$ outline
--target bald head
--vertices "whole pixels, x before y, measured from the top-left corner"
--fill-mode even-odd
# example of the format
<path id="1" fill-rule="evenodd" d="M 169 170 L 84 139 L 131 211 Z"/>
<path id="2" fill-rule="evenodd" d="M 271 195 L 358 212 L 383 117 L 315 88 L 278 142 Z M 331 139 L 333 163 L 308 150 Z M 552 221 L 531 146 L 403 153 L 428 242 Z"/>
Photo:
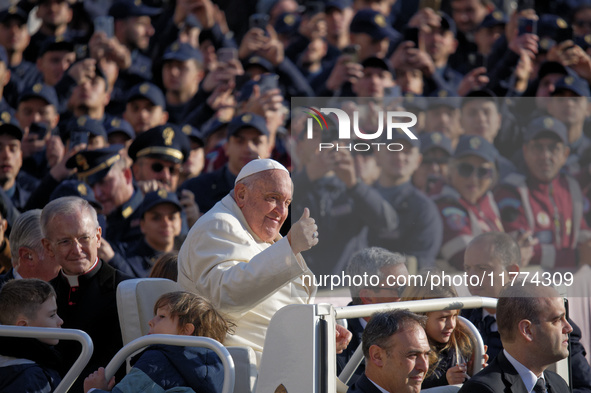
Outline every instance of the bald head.
<path id="1" fill-rule="evenodd" d="M 467 247 L 464 257 L 464 269 L 470 276 L 474 275 L 479 277 L 490 274 L 491 279 L 482 281 L 479 286 L 469 286 L 470 293 L 476 296 L 499 297 L 504 284 L 511 281 L 510 272 L 519 272 L 519 267 L 521 259 L 520 249 L 518 245 L 512 237 L 504 233 L 498 232 L 488 232 L 480 235 L 474 238 Z M 469 284 L 476 281 L 469 280 Z"/>

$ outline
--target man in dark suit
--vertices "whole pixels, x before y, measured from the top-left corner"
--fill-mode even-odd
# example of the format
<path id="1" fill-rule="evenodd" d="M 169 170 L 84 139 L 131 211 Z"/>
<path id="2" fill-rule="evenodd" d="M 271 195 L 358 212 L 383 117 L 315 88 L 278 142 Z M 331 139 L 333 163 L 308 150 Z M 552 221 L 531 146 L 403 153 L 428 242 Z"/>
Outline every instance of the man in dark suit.
<path id="1" fill-rule="evenodd" d="M 395 310 L 391 311 L 375 313 L 368 323 L 363 333 L 363 350 L 366 360 L 366 367 L 364 373 L 346 393 L 397 393 L 401 392 L 416 393 L 420 392 L 422 383 L 429 367 L 428 355 L 430 348 L 424 328 L 426 317 L 419 316 L 407 310 Z"/>
<path id="2" fill-rule="evenodd" d="M 570 389 L 564 380 L 558 375 L 545 369 L 550 365 L 568 356 L 568 334 L 573 330 L 566 318 L 566 313 L 563 300 L 553 288 L 528 284 L 519 284 L 514 286 L 508 286 L 501 294 L 497 308 L 497 321 L 498 329 L 504 349 L 487 367 L 464 383 L 459 393 L 481 392 L 544 393 L 569 393 Z"/>
<path id="3" fill-rule="evenodd" d="M 511 282 L 513 278 L 512 274 L 519 273 L 523 252 L 527 260 L 534 253 L 531 246 L 525 246 L 520 249 L 518 244 L 510 235 L 500 232 L 490 232 L 480 235 L 473 239 L 468 246 L 464 258 L 464 269 L 468 275 L 487 276 L 492 275 L 490 280 L 486 279 L 478 286 L 469 286 L 469 290 L 472 295 L 498 298 L 503 289 L 503 285 Z M 585 357 L 587 352 L 581 343 L 581 330 L 573 321 L 567 319 L 573 330 L 570 335 L 570 358 L 573 393 L 591 393 L 591 368 Z M 475 309 L 463 310 L 462 315 L 470 320 L 478 329 L 483 339 L 484 344 L 488 346 L 487 353 L 491 362 L 503 349 L 495 317 L 495 309 Z M 521 237 L 526 237 L 531 233 L 525 232 Z"/>
<path id="4" fill-rule="evenodd" d="M 375 286 L 349 286 L 352 299 L 351 305 L 373 304 L 400 301 L 400 294 L 405 287 L 398 287 L 393 280 L 400 276 L 407 277 L 408 271 L 405 264 L 406 258 L 399 253 L 394 253 L 379 247 L 372 247 L 362 249 L 353 255 L 346 268 L 346 274 L 351 277 L 365 275 L 370 276 L 374 275 L 380 277 L 380 283 Z M 353 335 L 352 339 L 347 348 L 341 353 L 337 355 L 337 368 L 338 374 L 342 371 L 353 355 L 361 342 L 363 331 L 370 318 L 361 318 L 347 319 L 347 328 Z M 347 385 L 351 385 L 363 374 L 366 363 L 362 362 L 350 379 Z M 388 284 L 388 277 L 391 278 Z"/>

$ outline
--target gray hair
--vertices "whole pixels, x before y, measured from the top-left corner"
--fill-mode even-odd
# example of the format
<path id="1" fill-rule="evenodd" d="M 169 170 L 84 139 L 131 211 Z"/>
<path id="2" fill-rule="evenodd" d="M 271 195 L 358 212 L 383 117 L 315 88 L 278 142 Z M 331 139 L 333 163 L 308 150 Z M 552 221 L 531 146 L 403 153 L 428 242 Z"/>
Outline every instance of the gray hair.
<path id="1" fill-rule="evenodd" d="M 521 252 L 518 243 L 509 235 L 503 232 L 488 232 L 477 236 L 469 243 L 468 247 L 480 247 L 483 245 L 491 245 L 490 257 L 501 261 L 504 267 L 506 267 L 514 264 L 519 266 L 521 263 Z"/>
<path id="2" fill-rule="evenodd" d="M 387 341 L 392 335 L 410 326 L 415 325 L 424 327 L 428 317 L 418 315 L 406 309 L 398 309 L 384 312 L 379 312 L 372 315 L 362 335 L 362 349 L 366 358 L 369 357 L 369 349 L 372 345 L 376 345 L 387 350 L 385 347 Z"/>
<path id="3" fill-rule="evenodd" d="M 354 254 L 346 267 L 346 274 L 351 277 L 355 276 L 372 275 L 377 275 L 381 281 L 387 278 L 381 270 L 384 267 L 401 264 L 403 264 L 407 261 L 401 253 L 391 252 L 381 247 L 369 247 L 361 250 Z M 361 300 L 359 296 L 360 290 L 367 288 L 364 286 L 351 286 L 349 289 L 353 300 L 353 304 L 362 304 Z"/>
<path id="4" fill-rule="evenodd" d="M 42 252 L 43 248 L 41 241 L 43 236 L 40 223 L 41 209 L 36 209 L 23 212 L 15 221 L 10 234 L 9 241 L 11 249 L 12 266 L 16 268 L 19 266 L 19 248 L 24 247 L 29 248 L 38 252 Z"/>
<path id="5" fill-rule="evenodd" d="M 79 212 L 85 213 L 93 222 L 98 229 L 99 225 L 96 211 L 89 202 L 79 197 L 73 196 L 67 196 L 65 197 L 58 198 L 48 203 L 43 209 L 40 219 L 42 233 L 44 238 L 48 238 L 50 222 L 54 220 L 55 217 L 63 215 L 73 215 Z"/>

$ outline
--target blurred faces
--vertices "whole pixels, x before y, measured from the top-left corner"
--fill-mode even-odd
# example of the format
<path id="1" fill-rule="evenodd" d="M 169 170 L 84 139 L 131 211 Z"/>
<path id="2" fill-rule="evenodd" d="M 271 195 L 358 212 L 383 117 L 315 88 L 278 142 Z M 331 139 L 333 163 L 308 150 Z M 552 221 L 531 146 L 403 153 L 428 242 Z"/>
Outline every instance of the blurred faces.
<path id="1" fill-rule="evenodd" d="M 492 187 L 494 181 L 495 173 L 494 163 L 486 161 L 482 158 L 474 155 L 469 155 L 453 161 L 450 170 L 450 182 L 453 188 L 455 188 L 465 200 L 472 204 L 476 204 L 481 197 Z"/>
<path id="2" fill-rule="evenodd" d="M 191 141 L 191 148 L 189 156 L 187 160 L 182 167 L 183 177 L 186 179 L 198 176 L 202 171 L 204 167 L 205 161 L 205 157 L 204 148 L 199 144 L 195 142 Z"/>
<path id="3" fill-rule="evenodd" d="M 55 86 L 62 77 L 64 73 L 76 60 L 76 56 L 74 52 L 62 51 L 48 51 L 39 58 L 37 60 L 37 67 L 43 76 L 43 79 L 46 84 L 50 86 Z"/>
<path id="4" fill-rule="evenodd" d="M 275 169 L 258 173 L 256 179 L 249 185 L 238 183 L 235 188 L 234 198 L 238 206 L 241 210 L 248 224 L 254 233 L 264 242 L 272 242 L 277 238 L 280 229 L 288 215 L 288 208 L 291 202 L 293 190 L 291 179 L 288 173 L 282 170 Z"/>
<path id="5" fill-rule="evenodd" d="M 406 69 L 398 69 L 395 71 L 396 79 L 396 83 L 401 89 L 402 93 L 413 93 L 419 95 L 423 95 L 424 83 L 423 76 L 421 71 L 417 69 L 413 68 L 408 68 Z"/>
<path id="6" fill-rule="evenodd" d="M 548 100 L 549 104 L 547 107 L 548 113 L 552 116 L 563 122 L 567 127 L 567 129 L 573 126 L 578 126 L 582 129 L 583 124 L 588 113 L 588 98 L 576 95 L 575 93 L 567 90 L 561 90 L 554 93 L 550 99 Z"/>
<path id="7" fill-rule="evenodd" d="M 243 166 L 252 160 L 258 158 L 270 158 L 271 148 L 269 138 L 265 135 L 261 134 L 257 129 L 251 127 L 249 128 L 243 128 L 233 135 L 229 137 L 224 148 L 226 156 L 228 157 L 228 168 L 230 172 L 236 175 L 239 173 Z"/>
<path id="8" fill-rule="evenodd" d="M 102 77 L 96 77 L 93 79 L 85 79 L 74 88 L 70 100 L 70 104 L 76 108 L 83 107 L 90 109 L 103 108 L 110 102 L 110 95 L 107 91 L 105 81 Z"/>
<path id="9" fill-rule="evenodd" d="M 461 117 L 460 119 L 462 127 L 466 135 L 477 135 L 482 137 L 492 144 L 500 129 L 501 125 L 501 116 L 495 103 L 488 99 L 479 99 L 475 98 L 465 103 L 461 110 Z"/>
<path id="10" fill-rule="evenodd" d="M 449 341 L 457 324 L 458 310 L 446 310 L 426 313 L 428 318 L 425 328 L 428 337 L 438 343 L 445 344 Z"/>
<path id="11" fill-rule="evenodd" d="M 392 186 L 401 184 L 410 180 L 411 176 L 419 166 L 421 162 L 421 155 L 418 148 L 412 146 L 409 142 L 398 140 L 395 142 L 403 144 L 403 151 L 392 152 L 386 149 L 381 149 L 375 153 L 378 165 L 381 169 L 380 176 L 380 183 L 384 186 Z"/>
<path id="12" fill-rule="evenodd" d="M 350 23 L 354 15 L 352 7 L 346 7 L 342 10 L 332 7 L 326 10 L 326 15 L 325 19 L 327 24 L 327 32 L 329 39 L 336 39 L 340 36 L 346 34 L 349 30 Z"/>
<path id="13" fill-rule="evenodd" d="M 40 2 L 37 12 L 37 17 L 41 19 L 43 26 L 51 30 L 55 30 L 61 27 L 64 27 L 71 22 L 73 14 L 68 2 L 65 0 L 45 0 Z"/>
<path id="14" fill-rule="evenodd" d="M 502 261 L 497 257 L 492 257 L 494 245 L 490 244 L 482 244 L 482 242 L 467 247 L 464 257 L 464 271 L 470 276 L 475 275 L 479 277 L 486 275 L 492 274 L 491 279 L 483 280 L 480 286 L 471 286 L 469 282 L 468 289 L 473 296 L 481 296 L 498 298 L 503 288 L 503 283 L 508 283 L 511 279 L 508 268 L 505 268 Z M 518 268 L 513 264 L 510 271 L 518 272 Z"/>
<path id="15" fill-rule="evenodd" d="M 420 30 L 420 38 L 424 43 L 426 51 L 431 56 L 437 68 L 445 66 L 450 55 L 456 51 L 458 43 L 452 32 L 441 27 L 431 27 L 430 32 Z"/>
<path id="16" fill-rule="evenodd" d="M 51 129 L 55 128 L 57 126 L 59 119 L 59 115 L 54 106 L 49 104 L 44 100 L 40 98 L 31 98 L 24 101 L 21 101 L 18 106 L 15 115 L 19 123 L 25 134 L 27 134 L 30 126 L 33 123 L 43 123 L 49 125 Z"/>
<path id="17" fill-rule="evenodd" d="M 89 271 L 94 265 L 98 257 L 98 250 L 101 240 L 101 229 L 93 219 L 89 212 L 79 210 L 72 214 L 57 214 L 50 222 L 48 228 L 48 237 L 42 240 L 45 249 L 49 256 L 54 258 L 61 266 L 64 273 L 70 275 L 82 275 Z"/>
<path id="18" fill-rule="evenodd" d="M 443 150 L 438 148 L 434 148 L 427 151 L 423 154 L 423 158 L 420 165 L 414 174 L 412 179 L 415 186 L 423 191 L 428 192 L 430 186 L 430 182 L 434 182 L 447 179 L 449 171 L 449 164 L 450 154 Z"/>
<path id="19" fill-rule="evenodd" d="M 389 71 L 374 67 L 365 67 L 363 71 L 363 76 L 353 85 L 353 90 L 357 95 L 359 97 L 373 97 L 380 98 L 384 96 L 384 87 L 389 87 L 393 85 L 392 75 Z"/>
<path id="20" fill-rule="evenodd" d="M 163 251 L 167 252 L 172 250 L 175 237 L 179 235 L 181 230 L 181 218 L 179 209 L 175 205 L 168 203 L 162 203 L 154 207 L 145 213 L 140 222 L 140 228 L 148 245 L 158 251 Z"/>
<path id="21" fill-rule="evenodd" d="M 591 33 L 591 8 L 586 7 L 576 12 L 573 18 L 573 32 L 575 36 L 583 36 L 587 34 Z"/>
<path id="22" fill-rule="evenodd" d="M 27 25 L 16 18 L 9 18 L 0 24 L 0 45 L 4 46 L 8 53 L 13 52 L 11 51 L 22 53 L 30 43 L 30 36 L 28 32 Z"/>
<path id="23" fill-rule="evenodd" d="M 103 207 L 103 214 L 108 215 L 111 213 L 130 199 L 133 193 L 131 170 L 128 168 L 122 169 L 116 164 L 111 169 L 103 178 L 91 186 L 97 200 Z"/>
<path id="24" fill-rule="evenodd" d="M 373 39 L 369 34 L 363 33 L 351 33 L 351 44 L 359 45 L 358 61 L 361 62 L 367 58 L 372 57 L 385 58 L 389 47 L 389 42 L 388 37 L 380 40 Z"/>
<path id="25" fill-rule="evenodd" d="M 159 182 L 162 188 L 166 189 L 169 192 L 175 192 L 178 185 L 181 164 L 157 158 L 149 157 L 138 157 L 133 166 L 133 170 L 134 178 L 138 181 L 144 181 L 155 180 Z"/>
<path id="26" fill-rule="evenodd" d="M 425 118 L 425 132 L 433 132 L 438 131 L 442 133 L 453 141 L 457 140 L 463 134 L 459 119 L 459 109 L 441 105 L 427 110 Z"/>
<path id="27" fill-rule="evenodd" d="M 549 182 L 555 178 L 566 161 L 571 150 L 563 144 L 557 137 L 544 137 L 542 134 L 542 137 L 532 140 L 524 144 L 523 149 L 524 158 L 528 169 L 535 179 L 542 182 Z"/>
<path id="28" fill-rule="evenodd" d="M 465 33 L 470 32 L 477 28 L 489 11 L 485 5 L 484 5 L 482 0 L 451 0 L 452 16 L 459 31 L 461 31 Z"/>
<path id="29" fill-rule="evenodd" d="M 564 76 L 564 74 L 558 73 L 552 73 L 544 76 L 539 82 L 538 87 L 536 93 L 536 103 L 537 107 L 541 109 L 545 109 L 548 105 L 548 99 L 554 91 L 556 82 Z"/>
<path id="30" fill-rule="evenodd" d="M 478 29 L 474 34 L 474 39 L 476 44 L 478 48 L 478 52 L 486 56 L 487 56 L 491 53 L 493 45 L 500 36 L 504 34 L 505 29 L 505 25 L 498 25 L 489 28 L 485 27 Z"/>
<path id="31" fill-rule="evenodd" d="M 136 48 L 142 50 L 147 49 L 151 38 L 154 35 L 155 31 L 151 23 L 151 18 L 148 16 L 140 16 L 136 17 L 130 17 L 126 19 L 118 20 L 115 23 L 116 36 L 117 36 L 122 44 L 132 49 Z"/>
<path id="32" fill-rule="evenodd" d="M 8 134 L 2 134 L 0 137 L 0 184 L 5 191 L 14 186 L 16 178 L 22 165 L 22 159 L 21 142 L 14 137 Z"/>
<path id="33" fill-rule="evenodd" d="M 165 124 L 168 119 L 168 113 L 160 106 L 155 106 L 152 102 L 145 98 L 139 98 L 127 103 L 125 112 L 123 114 L 123 118 L 130 123 L 134 130 L 136 135 L 149 129 L 157 126 Z"/>
<path id="34" fill-rule="evenodd" d="M 162 71 L 163 83 L 167 92 L 172 92 L 190 98 L 197 92 L 198 87 L 203 75 L 202 71 L 195 60 L 180 61 L 176 60 L 169 60 L 164 63 Z"/>

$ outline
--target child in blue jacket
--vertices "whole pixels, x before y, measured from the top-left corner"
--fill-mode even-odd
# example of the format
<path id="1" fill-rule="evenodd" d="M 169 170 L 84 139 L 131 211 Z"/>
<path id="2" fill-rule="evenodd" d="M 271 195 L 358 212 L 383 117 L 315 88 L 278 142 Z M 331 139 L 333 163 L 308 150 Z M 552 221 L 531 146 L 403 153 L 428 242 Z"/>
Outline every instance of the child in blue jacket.
<path id="1" fill-rule="evenodd" d="M 116 386 L 114 378 L 107 382 L 102 367 L 84 380 L 84 393 L 110 391 L 118 393 L 145 392 L 162 392 L 174 388 L 174 392 L 194 392 L 217 393 L 221 392 L 223 383 L 223 365 L 217 355 L 212 350 L 196 347 L 187 347 L 158 344 L 149 347 L 133 359 L 131 371 Z M 169 293 L 160 297 L 154 306 L 155 316 L 149 323 L 150 329 L 148 334 L 167 334 L 200 336 L 213 338 L 222 343 L 231 325 L 209 302 L 195 294 L 180 291 Z"/>
<path id="2" fill-rule="evenodd" d="M 0 337 L 0 392 L 9 393 L 42 393 L 53 392 L 61 380 L 60 373 L 63 373 L 61 355 L 52 347 L 58 343 L 58 339 L 47 339 Z M 60 328 L 64 321 L 57 315 L 56 295 L 53 287 L 46 282 L 38 279 L 9 280 L 0 291 L 0 324 L 5 325 Z"/>

